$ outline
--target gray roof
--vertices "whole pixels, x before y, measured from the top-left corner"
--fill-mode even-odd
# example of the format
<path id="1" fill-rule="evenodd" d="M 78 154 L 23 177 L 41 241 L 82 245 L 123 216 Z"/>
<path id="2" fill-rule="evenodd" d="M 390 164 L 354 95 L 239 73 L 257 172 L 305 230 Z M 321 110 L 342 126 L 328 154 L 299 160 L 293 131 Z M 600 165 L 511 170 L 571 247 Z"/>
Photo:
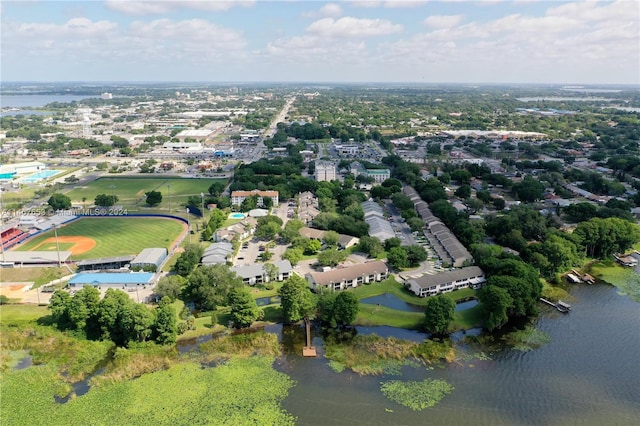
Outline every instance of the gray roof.
<path id="1" fill-rule="evenodd" d="M 360 276 L 382 273 L 386 273 L 388 269 L 385 262 L 379 261 L 370 262 L 359 264 L 344 268 L 338 268 L 324 272 L 310 272 L 309 274 L 317 284 L 322 284 L 339 283 L 345 280 L 350 281 Z"/>
<path id="2" fill-rule="evenodd" d="M 232 244 L 227 242 L 219 242 L 210 245 L 204 252 L 201 262 L 205 265 L 216 264 L 222 264 L 226 263 L 226 259 L 227 255 L 233 252 Z"/>
<path id="3" fill-rule="evenodd" d="M 8 262 L 23 263 L 52 263 L 58 261 L 58 251 L 9 251 L 4 253 L 4 261 Z M 60 261 L 65 261 L 72 255 L 71 251 L 59 251 L 60 257 Z"/>
<path id="4" fill-rule="evenodd" d="M 135 258 L 131 263 L 134 264 L 156 264 L 160 261 L 166 257 L 167 251 L 165 248 L 144 248 Z"/>
<path id="5" fill-rule="evenodd" d="M 77 266 L 85 266 L 105 264 L 129 262 L 134 259 L 135 256 L 131 255 L 122 256 L 103 258 L 84 260 L 77 262 Z"/>
<path id="6" fill-rule="evenodd" d="M 423 288 L 428 288 L 434 286 L 441 285 L 456 281 L 456 280 L 467 279 L 484 275 L 484 272 L 478 266 L 472 266 L 464 268 L 432 275 L 426 275 L 419 278 L 409 280 L 410 283 L 414 283 Z"/>
<path id="7" fill-rule="evenodd" d="M 263 276 L 264 272 L 264 265 L 260 264 L 251 264 L 249 265 L 242 265 L 231 267 L 230 270 L 234 272 L 239 276 L 244 279 L 250 278 L 258 276 Z"/>

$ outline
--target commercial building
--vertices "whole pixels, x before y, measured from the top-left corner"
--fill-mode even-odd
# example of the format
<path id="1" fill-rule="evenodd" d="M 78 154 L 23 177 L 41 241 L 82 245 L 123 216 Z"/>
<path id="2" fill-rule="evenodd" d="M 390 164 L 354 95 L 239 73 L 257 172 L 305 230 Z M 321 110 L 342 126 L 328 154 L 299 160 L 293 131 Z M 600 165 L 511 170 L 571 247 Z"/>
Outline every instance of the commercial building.
<path id="1" fill-rule="evenodd" d="M 146 248 L 141 251 L 139 255 L 135 257 L 131 263 L 131 269 L 158 270 L 166 258 L 167 256 L 167 252 L 166 248 Z"/>
<path id="2" fill-rule="evenodd" d="M 317 182 L 326 181 L 331 181 L 337 179 L 337 171 L 336 164 L 332 162 L 328 161 L 317 161 L 315 165 L 315 178 Z"/>
<path id="3" fill-rule="evenodd" d="M 74 288 L 82 287 L 88 285 L 95 287 L 131 288 L 135 288 L 141 286 L 152 285 L 154 274 L 145 272 L 113 273 L 99 273 L 83 272 L 78 274 L 69 281 L 69 287 Z"/>

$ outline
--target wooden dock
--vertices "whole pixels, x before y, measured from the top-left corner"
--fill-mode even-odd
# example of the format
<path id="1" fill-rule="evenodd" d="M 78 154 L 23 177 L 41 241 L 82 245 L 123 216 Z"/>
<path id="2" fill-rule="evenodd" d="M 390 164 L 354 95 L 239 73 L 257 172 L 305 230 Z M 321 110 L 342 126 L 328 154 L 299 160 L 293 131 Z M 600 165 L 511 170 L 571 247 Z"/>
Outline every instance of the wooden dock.
<path id="1" fill-rule="evenodd" d="M 571 310 L 571 306 L 569 304 L 562 301 L 557 301 L 559 302 L 555 303 L 543 298 L 540 298 L 539 300 L 555 308 L 559 311 L 563 313 L 567 313 Z"/>

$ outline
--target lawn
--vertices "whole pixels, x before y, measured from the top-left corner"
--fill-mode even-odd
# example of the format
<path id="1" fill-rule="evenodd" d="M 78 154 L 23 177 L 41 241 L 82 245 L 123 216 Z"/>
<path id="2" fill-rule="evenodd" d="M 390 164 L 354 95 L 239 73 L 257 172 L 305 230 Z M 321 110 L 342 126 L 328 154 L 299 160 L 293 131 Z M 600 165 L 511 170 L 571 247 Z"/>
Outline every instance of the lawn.
<path id="1" fill-rule="evenodd" d="M 0 316 L 4 325 L 18 323 L 27 321 L 35 321 L 42 317 L 51 314 L 45 306 L 21 305 L 0 305 Z"/>
<path id="2" fill-rule="evenodd" d="M 82 254 L 72 255 L 71 260 L 79 260 L 128 255 L 136 255 L 143 249 L 149 247 L 164 247 L 170 249 L 178 237 L 185 229 L 185 225 L 175 220 L 160 218 L 139 218 L 108 217 L 104 218 L 83 218 L 75 221 L 57 230 L 58 237 L 67 236 L 80 236 L 92 238 L 97 244 L 94 248 Z M 48 238 L 54 237 L 54 232 L 50 231 L 36 237 L 16 249 L 20 251 L 32 251 Z"/>
<path id="3" fill-rule="evenodd" d="M 391 276 L 391 277 L 381 282 L 367 285 L 362 285 L 352 290 L 358 297 L 360 299 L 376 296 L 386 293 L 390 293 L 407 302 L 416 305 L 426 305 L 428 298 L 423 298 L 416 296 L 402 285 L 396 281 L 395 277 Z M 450 297 L 455 301 L 465 299 L 476 296 L 476 291 L 472 289 L 467 288 L 448 293 L 445 294 Z"/>
<path id="4" fill-rule="evenodd" d="M 22 267 L 18 268 L 3 268 L 1 272 L 1 282 L 34 282 L 36 287 L 62 277 L 70 274 L 69 270 L 65 267 L 60 268 L 54 267 L 49 268 L 31 267 Z"/>
<path id="5" fill-rule="evenodd" d="M 91 205 L 98 194 L 114 194 L 119 198 L 118 205 L 127 207 L 136 206 L 141 207 L 145 205 L 145 192 L 152 191 L 160 191 L 163 196 L 163 201 L 158 207 L 168 209 L 170 200 L 172 209 L 173 210 L 186 203 L 188 197 L 194 195 L 200 197 L 201 193 L 208 194 L 208 189 L 213 182 L 220 181 L 226 181 L 226 179 L 203 179 L 168 177 L 159 178 L 155 176 L 151 177 L 137 177 L 103 177 L 89 183 L 85 186 L 76 188 L 66 194 L 75 203 L 83 203 L 82 198 L 86 198 L 85 203 L 87 207 Z"/>

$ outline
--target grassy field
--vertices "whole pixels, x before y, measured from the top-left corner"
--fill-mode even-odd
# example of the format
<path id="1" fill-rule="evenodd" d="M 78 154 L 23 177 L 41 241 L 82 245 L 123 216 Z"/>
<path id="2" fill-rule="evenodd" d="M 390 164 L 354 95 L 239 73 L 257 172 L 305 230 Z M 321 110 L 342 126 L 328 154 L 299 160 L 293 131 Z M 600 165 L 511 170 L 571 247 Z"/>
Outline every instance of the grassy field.
<path id="1" fill-rule="evenodd" d="M 389 293 L 409 303 L 421 306 L 426 304 L 428 299 L 415 296 L 415 294 L 403 287 L 404 286 L 397 282 L 395 278 L 392 276 L 389 278 L 379 283 L 374 283 L 367 285 L 362 285 L 352 290 L 358 297 L 360 299 L 371 297 L 387 293 Z M 469 298 L 476 296 L 476 291 L 472 289 L 461 289 L 450 293 L 446 293 L 447 296 L 452 298 L 455 301 Z"/>
<path id="2" fill-rule="evenodd" d="M 196 179 L 171 177 L 161 178 L 154 176 L 149 178 L 143 177 L 104 177 L 91 182 L 85 186 L 76 188 L 66 194 L 75 203 L 82 203 L 82 197 L 86 198 L 85 203 L 87 207 L 91 205 L 98 194 L 114 194 L 119 198 L 118 205 L 125 206 L 145 206 L 145 192 L 152 191 L 160 191 L 163 196 L 163 202 L 157 207 L 165 209 L 169 209 L 169 194 L 171 203 L 172 211 L 185 203 L 188 197 L 194 195 L 200 197 L 201 193 L 208 194 L 208 188 L 214 181 L 227 181 L 223 179 Z"/>
<path id="3" fill-rule="evenodd" d="M 3 268 L 1 272 L 1 282 L 34 282 L 36 287 L 62 277 L 70 274 L 69 270 L 65 267 L 60 268 L 54 267 L 49 268 L 33 267 L 22 267 L 18 268 Z"/>
<path id="4" fill-rule="evenodd" d="M 161 247 L 170 248 L 185 228 L 184 224 L 175 220 L 158 218 L 138 218 L 109 217 L 105 218 L 84 218 L 73 222 L 57 230 L 58 236 L 82 236 L 91 238 L 96 241 L 96 246 L 88 252 L 72 256 L 71 260 L 78 260 L 127 255 L 136 255 L 143 249 L 149 247 Z M 48 238 L 54 237 L 54 231 L 49 231 L 31 240 L 16 249 L 20 251 L 32 251 Z"/>

